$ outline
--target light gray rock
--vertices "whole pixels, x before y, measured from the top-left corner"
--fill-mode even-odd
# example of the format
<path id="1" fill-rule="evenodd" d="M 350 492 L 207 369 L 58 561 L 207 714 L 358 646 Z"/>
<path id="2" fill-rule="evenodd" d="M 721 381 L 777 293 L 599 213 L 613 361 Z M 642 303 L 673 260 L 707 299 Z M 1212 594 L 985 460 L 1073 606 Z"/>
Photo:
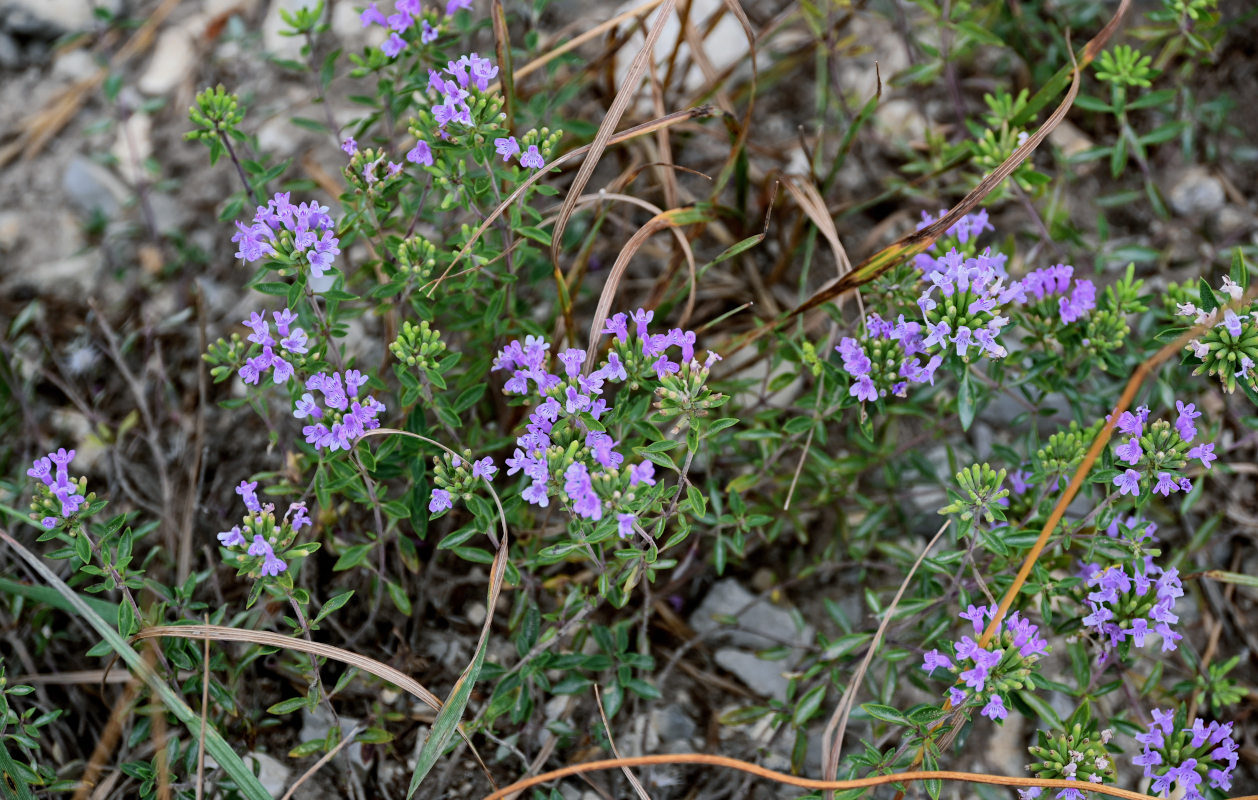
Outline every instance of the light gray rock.
<path id="1" fill-rule="evenodd" d="M 289 26 L 284 22 L 280 14 L 281 10 L 292 13 L 302 8 L 315 8 L 318 0 L 273 0 L 263 22 L 263 42 L 266 51 L 282 58 L 295 60 L 301 58 L 300 51 L 305 39 L 300 37 L 281 36 L 281 31 L 289 30 Z"/>
<path id="2" fill-rule="evenodd" d="M 204 30 L 207 20 L 198 14 L 178 25 L 165 29 L 159 37 L 144 73 L 136 84 L 142 93 L 152 96 L 163 96 L 190 81 L 198 60 L 197 33 Z"/>
<path id="3" fill-rule="evenodd" d="M 23 219 L 20 212 L 11 211 L 0 213 L 0 252 L 6 252 L 13 249 L 22 239 Z"/>
<path id="4" fill-rule="evenodd" d="M 785 644 L 799 646 L 811 641 L 811 629 L 798 630 L 789 611 L 759 599 L 741 586 L 735 579 L 727 578 L 716 583 L 690 618 L 691 627 L 711 641 L 753 649 L 763 649 Z M 735 616 L 739 622 L 737 630 L 716 620 L 717 616 Z"/>
<path id="5" fill-rule="evenodd" d="M 302 725 L 300 733 L 300 738 L 302 742 L 318 739 L 325 739 L 334 724 L 332 716 L 325 704 L 319 704 L 313 713 L 303 707 L 302 714 Z M 355 767 L 366 769 L 367 765 L 363 760 L 361 743 L 352 742 L 341 751 Z M 357 724 L 358 720 L 346 717 L 340 717 L 341 735 L 342 737 Z"/>
<path id="6" fill-rule="evenodd" d="M 71 207 L 82 216 L 87 217 L 97 210 L 110 220 L 117 217 L 129 193 L 128 189 L 109 169 L 82 156 L 76 156 L 66 168 L 62 180 L 62 188 Z"/>
<path id="7" fill-rule="evenodd" d="M 258 7 L 258 0 L 203 0 L 202 7 L 204 13 L 211 18 L 215 18 L 224 15 L 236 14 L 249 15 Z"/>
<path id="8" fill-rule="evenodd" d="M 53 76 L 65 81 L 77 81 L 88 77 L 95 73 L 99 67 L 91 54 L 84 50 L 72 50 L 59 55 L 53 63 L 52 72 Z"/>
<path id="9" fill-rule="evenodd" d="M 697 730 L 697 725 L 678 704 L 671 704 L 653 710 L 650 717 L 650 729 L 661 742 L 688 741 L 694 736 Z"/>
<path id="10" fill-rule="evenodd" d="M 253 762 L 260 766 L 258 777 L 264 789 L 274 798 L 279 798 L 284 794 L 292 771 L 288 766 L 266 753 L 254 752 L 245 756 L 243 760 L 251 766 Z"/>
<path id="11" fill-rule="evenodd" d="M 124 181 L 135 187 L 148 180 L 149 176 L 144 166 L 144 161 L 153 155 L 153 149 L 151 133 L 152 127 L 151 116 L 143 113 L 133 113 L 117 126 L 115 139 L 110 152 L 117 161 L 117 168 Z"/>
<path id="12" fill-rule="evenodd" d="M 0 32 L 0 68 L 7 69 L 15 69 L 21 66 L 23 59 L 22 53 L 15 40 L 7 34 Z"/>
<path id="13" fill-rule="evenodd" d="M 52 39 L 73 31 L 87 30 L 95 24 L 94 8 L 101 7 L 115 14 L 122 9 L 122 0 L 32 0 L 0 0 L 0 26 L 19 35 Z"/>
<path id="14" fill-rule="evenodd" d="M 1226 198 L 1222 182 L 1203 167 L 1192 167 L 1176 183 L 1169 192 L 1168 199 L 1174 211 L 1181 216 L 1194 216 L 1216 211 L 1223 207 Z"/>

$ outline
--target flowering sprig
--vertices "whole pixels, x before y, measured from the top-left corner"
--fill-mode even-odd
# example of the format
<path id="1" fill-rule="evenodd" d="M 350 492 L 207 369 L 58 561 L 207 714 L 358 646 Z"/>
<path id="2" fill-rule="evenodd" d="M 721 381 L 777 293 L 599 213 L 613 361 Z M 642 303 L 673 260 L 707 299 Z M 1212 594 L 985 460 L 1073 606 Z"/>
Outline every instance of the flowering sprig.
<path id="1" fill-rule="evenodd" d="M 1009 710 L 1003 699 L 1009 692 L 1034 689 L 1033 668 L 1038 659 L 1049 652 L 1047 642 L 1038 635 L 1038 627 L 1015 612 L 1002 620 L 997 633 L 987 648 L 981 647 L 967 634 L 944 650 L 934 649 L 924 654 L 923 668 L 928 674 L 942 668 L 956 675 L 963 685 L 950 687 L 949 698 L 954 707 L 981 707 L 981 714 L 997 722 L 1006 718 Z M 997 611 L 997 605 L 969 606 L 959 617 L 972 623 L 973 635 L 979 636 Z"/>
<path id="2" fill-rule="evenodd" d="M 277 384 L 285 384 L 305 363 L 305 357 L 309 350 L 309 339 L 304 329 L 293 325 L 298 316 L 288 308 L 272 313 L 276 336 L 272 336 L 271 323 L 264 312 L 252 312 L 249 319 L 241 322 L 252 331 L 246 339 L 261 348 L 259 354 L 246 358 L 238 373 L 244 383 L 257 385 L 263 376 L 270 370 L 273 381 Z M 252 353 L 258 348 L 251 348 Z"/>
<path id="3" fill-rule="evenodd" d="M 917 356 L 926 352 L 921 333 L 921 325 L 900 315 L 894 324 L 883 320 L 876 312 L 866 316 L 866 337 L 860 340 L 845 336 L 835 348 L 842 358 L 843 368 L 852 379 L 848 394 L 863 402 L 871 402 L 890 393 L 900 397 L 906 397 L 909 383 L 934 383 L 935 373 L 943 359 L 938 355 L 931 356 L 925 363 Z"/>
<path id="4" fill-rule="evenodd" d="M 1105 661 L 1117 654 L 1125 658 L 1132 645 L 1142 649 L 1153 634 L 1161 638 L 1161 652 L 1174 651 L 1182 635 L 1171 628 L 1179 619 L 1174 610 L 1176 599 L 1184 595 L 1177 569 L 1164 570 L 1153 562 L 1152 556 L 1147 555 L 1128 564 L 1112 564 L 1104 567 L 1098 564 L 1084 565 L 1085 586 L 1090 590 L 1085 599 L 1090 612 L 1081 622 L 1102 637 L 1098 660 Z"/>
<path id="5" fill-rule="evenodd" d="M 375 25 L 386 28 L 389 32 L 388 38 L 380 45 L 380 51 L 390 59 L 394 59 L 406 48 L 417 41 L 422 45 L 432 44 L 440 34 L 440 26 L 434 13 L 424 13 L 420 0 L 398 0 L 394 5 L 394 13 L 386 16 L 380 9 L 377 2 L 371 2 L 362 11 L 359 18 L 363 28 Z M 461 7 L 462 0 L 458 0 L 449 5 Z"/>
<path id="6" fill-rule="evenodd" d="M 528 503 L 545 508 L 555 496 L 565 504 L 573 519 L 597 523 L 606 518 L 614 519 L 616 532 L 622 539 L 631 536 L 642 514 L 648 509 L 655 481 L 653 461 L 629 463 L 617 440 L 600 420 L 609 409 L 609 390 L 617 383 L 632 391 L 646 385 L 656 385 L 658 417 L 679 419 L 672 432 L 679 433 L 682 422 L 690 425 L 726 400 L 706 387 L 709 366 L 719 358 L 710 352 L 702 364 L 695 356 L 696 334 L 679 329 L 653 335 L 648 328 L 654 312 L 640 308 L 631 314 L 617 313 L 607 320 L 601 333 L 614 337 L 610 350 L 598 369 L 585 371 L 586 351 L 571 347 L 551 358 L 549 343 L 535 336 L 511 342 L 499 352 L 492 369 L 511 372 L 503 392 L 537 399 L 525 431 L 517 439 L 515 452 L 506 461 L 508 476 L 523 472 L 529 483 L 521 495 Z"/>
<path id="7" fill-rule="evenodd" d="M 84 506 L 89 506 L 95 495 L 86 494 L 86 478 L 82 476 L 74 480 L 70 478 L 68 467 L 77 451 L 61 448 L 35 460 L 27 472 L 28 476 L 37 480 L 36 493 L 31 505 L 32 519 L 36 519 L 44 529 L 49 531 L 77 521 L 76 516 Z"/>
<path id="8" fill-rule="evenodd" d="M 1118 419 L 1112 445 L 1117 474 L 1109 479 L 1122 495 L 1132 495 L 1135 499 L 1147 498 L 1149 492 L 1165 496 L 1178 491 L 1191 492 L 1193 482 L 1181 473 L 1191 459 L 1198 459 L 1207 470 L 1215 459 L 1213 443 L 1195 442 L 1198 432 L 1194 421 L 1201 416 L 1193 404 L 1176 401 L 1177 415 L 1174 425 L 1164 419 L 1148 423 L 1150 409 L 1141 406 L 1134 412 L 1124 411 Z M 1108 474 L 1101 474 L 1100 479 L 1105 480 Z"/>
<path id="9" fill-rule="evenodd" d="M 975 349 L 977 357 L 1003 358 L 1008 352 L 995 339 L 1010 320 L 1001 313 L 1007 304 L 1024 301 L 1025 297 L 1020 281 L 1006 282 L 1003 254 L 993 255 L 989 250 L 973 257 L 966 257 L 954 248 L 923 269 L 927 287 L 919 296 L 917 302 L 923 316 L 924 328 L 923 346 L 929 353 L 944 352 L 954 348 L 957 356 L 969 362 L 971 348 Z"/>
<path id="10" fill-rule="evenodd" d="M 471 451 L 464 451 L 463 457 L 447 454 L 434 458 L 434 481 L 436 485 L 431 493 L 428 509 L 431 514 L 439 515 L 451 509 L 455 498 L 469 499 L 481 480 L 491 482 L 499 471 L 491 456 L 473 461 Z"/>
<path id="11" fill-rule="evenodd" d="M 1152 711 L 1152 721 L 1144 732 L 1134 737 L 1143 747 L 1142 752 L 1131 759 L 1134 765 L 1143 767 L 1145 777 L 1152 779 L 1151 791 L 1156 794 L 1181 796 L 1186 800 L 1203 800 L 1207 794 L 1218 798 L 1231 788 L 1232 774 L 1238 762 L 1238 747 L 1232 736 L 1233 723 L 1204 722 L 1198 717 L 1189 726 L 1185 710 L 1181 708 L 1175 711 L 1158 709 Z"/>
<path id="12" fill-rule="evenodd" d="M 1085 702 L 1066 724 L 1068 729 L 1051 736 L 1042 730 L 1038 731 L 1038 743 L 1027 750 L 1034 760 L 1027 768 L 1040 779 L 1077 781 L 1099 784 L 1116 779 L 1116 770 L 1107 747 L 1113 736 L 1113 729 L 1096 730 Z M 1084 800 L 1088 796 L 1080 790 L 1068 788 L 1056 792 L 1056 800 Z M 1020 800 L 1032 800 L 1042 795 L 1043 789 L 1038 786 L 1019 790 Z"/>
<path id="13" fill-rule="evenodd" d="M 246 507 L 246 512 L 240 524 L 218 534 L 218 541 L 230 554 L 239 568 L 239 575 L 249 575 L 255 579 L 263 577 L 277 578 L 283 574 L 285 585 L 291 587 L 291 578 L 286 574 L 291 560 L 313 552 L 320 546 L 314 542 L 293 546 L 301 529 L 312 525 L 305 502 L 292 502 L 282 517 L 277 518 L 274 504 L 261 502 L 256 494 L 257 482 L 242 481 L 234 489 Z M 249 602 L 250 606 L 257 595 L 256 586 Z"/>
<path id="14" fill-rule="evenodd" d="M 324 291 L 332 286 L 333 278 L 328 274 L 340 252 L 334 221 L 328 214 L 329 209 L 315 202 L 294 205 L 289 202 L 290 193 L 276 193 L 266 206 L 259 206 L 251 223 L 236 222 L 237 231 L 231 240 L 238 245 L 237 258 L 249 264 L 266 259 L 280 264 L 280 274 L 285 274 L 285 267 L 305 265 L 309 273 L 309 285 L 313 291 Z"/>
<path id="15" fill-rule="evenodd" d="M 1025 293 L 1023 305 L 1043 320 L 1057 319 L 1062 325 L 1073 323 L 1087 316 L 1096 306 L 1096 292 L 1094 284 L 1089 279 L 1074 279 L 1071 284 L 1074 267 L 1062 263 L 1030 272 L 1020 280 Z"/>
<path id="16" fill-rule="evenodd" d="M 1255 368 L 1258 363 L 1258 303 L 1251 303 L 1236 310 L 1223 307 L 1223 298 L 1235 302 L 1243 298 L 1245 291 L 1243 283 L 1247 276 L 1246 270 L 1238 270 L 1241 283 L 1229 276 L 1224 277 L 1217 295 L 1203 279 L 1199 288 L 1199 305 L 1191 302 L 1179 303 L 1176 315 L 1189 318 L 1193 324 L 1210 324 L 1209 329 L 1199 337 L 1189 341 L 1187 348 L 1199 363 L 1193 373 L 1216 376 L 1226 392 L 1233 393 L 1239 384 L 1252 398 L 1258 389 L 1258 372 Z"/>
<path id="17" fill-rule="evenodd" d="M 308 378 L 305 384 L 306 391 L 294 406 L 293 417 L 310 421 L 302 430 L 306 441 L 318 450 L 326 448 L 331 452 L 350 449 L 352 442 L 368 431 L 379 427 L 378 415 L 386 410 L 386 406 L 371 395 L 359 396 L 359 390 L 370 379 L 357 370 L 350 369 L 345 372 L 318 373 Z M 321 395 L 322 403 L 314 396 L 315 391 Z"/>

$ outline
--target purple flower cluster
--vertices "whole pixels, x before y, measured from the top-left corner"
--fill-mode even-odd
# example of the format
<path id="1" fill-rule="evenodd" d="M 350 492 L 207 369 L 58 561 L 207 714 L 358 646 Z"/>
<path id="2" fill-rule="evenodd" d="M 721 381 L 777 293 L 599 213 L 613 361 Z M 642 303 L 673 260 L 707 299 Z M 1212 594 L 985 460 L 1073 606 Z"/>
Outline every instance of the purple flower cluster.
<path id="1" fill-rule="evenodd" d="M 242 523 L 218 534 L 217 538 L 223 546 L 238 552 L 243 549 L 245 554 L 263 559 L 252 566 L 260 566 L 260 575 L 274 577 L 287 569 L 287 563 L 276 554 L 276 547 L 286 547 L 303 527 L 313 525 L 304 502 L 292 503 L 281 520 L 277 521 L 274 514 L 274 504 L 262 504 L 256 495 L 257 482 L 242 481 L 234 490 L 240 496 L 248 511 Z"/>
<path id="2" fill-rule="evenodd" d="M 244 383 L 257 385 L 267 370 L 274 368 L 273 379 L 277 384 L 286 383 L 294 374 L 294 365 L 274 350 L 278 342 L 271 334 L 271 325 L 264 312 L 253 312 L 248 320 L 242 322 L 253 331 L 247 338 L 251 342 L 261 345 L 263 349 L 260 355 L 248 359 L 238 372 Z M 297 319 L 297 315 L 288 309 L 273 312 L 273 316 L 279 347 L 287 356 L 302 355 L 308 352 L 308 337 L 303 329 L 292 325 Z"/>
<path id="3" fill-rule="evenodd" d="M 945 237 L 954 237 L 959 245 L 965 245 L 972 240 L 976 240 L 982 233 L 995 230 L 989 220 L 988 212 L 983 208 L 974 213 L 965 215 L 945 232 Z M 947 213 L 947 209 L 941 209 L 936 217 L 925 211 L 921 211 L 921 220 L 915 228 L 919 231 L 932 224 Z M 914 258 L 914 262 L 923 272 L 927 272 L 933 267 L 935 259 L 928 255 L 920 254 Z M 933 243 L 928 250 L 933 251 L 939 246 Z"/>
<path id="4" fill-rule="evenodd" d="M 695 333 L 679 329 L 653 334 L 647 329 L 654 312 L 640 308 L 630 314 L 618 313 L 608 319 L 601 333 L 617 337 L 610 352 L 598 370 L 584 371 L 586 352 L 573 347 L 555 355 L 555 372 L 551 372 L 550 344 L 536 336 L 511 342 L 498 353 L 492 369 L 511 372 L 504 386 L 505 394 L 534 395 L 540 400 L 530 414 L 525 432 L 517 438 L 514 454 L 506 460 L 508 475 L 523 473 L 530 483 L 521 494 L 528 503 L 545 508 L 552 496 L 560 496 L 575 517 L 596 522 L 614 510 L 619 536 L 630 537 L 641 510 L 637 493 L 655 484 L 654 465 L 650 460 L 628 465 L 613 435 L 586 422 L 597 422 L 610 409 L 605 392 L 611 383 L 644 382 L 641 376 L 653 373 L 656 379 L 706 369 L 716 357 L 710 353 L 705 366 L 695 360 Z"/>
<path id="5" fill-rule="evenodd" d="M 377 2 L 372 2 L 360 13 L 360 21 L 363 27 L 368 27 L 374 24 L 384 27 L 390 31 L 390 36 L 381 45 L 381 49 L 388 58 L 396 58 L 399 53 L 408 46 L 408 40 L 402 36 L 412 30 L 419 30 L 419 39 L 422 44 L 428 44 L 436 40 L 439 34 L 439 30 L 423 17 L 421 0 L 396 0 L 393 14 L 386 16 L 379 8 Z M 471 0 L 451 0 L 447 11 L 448 15 L 459 8 L 469 7 Z"/>
<path id="6" fill-rule="evenodd" d="M 343 374 L 338 372 L 316 374 L 307 379 L 305 385 L 306 391 L 295 404 L 294 417 L 298 419 L 309 419 L 311 423 L 303 428 L 304 439 L 318 449 L 328 448 L 332 452 L 350 449 L 351 443 L 365 432 L 379 427 L 377 415 L 387 408 L 371 395 L 359 398 L 359 390 L 369 379 L 357 370 L 350 369 Z M 322 408 L 315 397 L 314 392 L 322 394 Z"/>
<path id="7" fill-rule="evenodd" d="M 40 480 L 48 490 L 60 503 L 60 515 L 62 519 L 68 518 L 79 511 L 86 502 L 86 497 L 79 493 L 80 487 L 77 482 L 69 480 L 68 465 L 75 457 L 76 451 L 59 448 L 56 452 L 52 452 L 43 457 L 36 459 L 27 471 L 28 476 Z M 41 525 L 46 529 L 51 530 L 61 523 L 57 517 L 49 515 L 41 518 Z"/>
<path id="8" fill-rule="evenodd" d="M 315 202 L 294 205 L 289 202 L 290 193 L 276 193 L 266 206 L 259 206 L 250 226 L 236 221 L 237 232 L 231 240 L 238 245 L 237 258 L 250 264 L 268 256 L 301 257 L 309 264 L 311 278 L 323 280 L 325 272 L 331 269 L 336 255 L 340 253 L 339 240 L 334 234 L 334 222 L 328 214 L 328 208 Z"/>
<path id="9" fill-rule="evenodd" d="M 957 355 L 968 361 L 970 348 L 974 348 L 979 357 L 985 354 L 995 358 L 1002 358 L 1008 353 L 995 339 L 1010 319 L 1000 313 L 1009 302 L 1025 302 L 1025 294 L 1020 282 L 1007 283 L 1003 254 L 992 255 L 989 250 L 972 257 L 966 257 L 954 249 L 932 261 L 924 276 L 929 285 L 917 300 L 925 322 L 923 346 L 929 352 L 946 350 L 953 346 Z M 934 298 L 938 289 L 939 299 Z"/>
<path id="10" fill-rule="evenodd" d="M 448 62 L 445 71 L 429 70 L 428 89 L 441 100 L 432 106 L 431 111 L 443 135 L 447 125 L 454 121 L 471 128 L 474 124 L 467 101 L 472 86 L 483 92 L 488 90 L 490 82 L 498 73 L 498 69 L 491 60 L 479 57 L 475 52 L 461 56 L 458 60 Z"/>
<path id="11" fill-rule="evenodd" d="M 1058 315 L 1062 323 L 1067 324 L 1077 321 L 1095 309 L 1096 290 L 1091 280 L 1075 278 L 1072 289 L 1071 284 L 1074 269 L 1071 265 L 1058 264 L 1028 273 L 1021 281 L 1026 297 L 1023 303 L 1040 302 L 1056 297 Z"/>
<path id="12" fill-rule="evenodd" d="M 1165 497 L 1176 491 L 1192 491 L 1192 481 L 1178 472 L 1186 466 L 1188 459 L 1198 459 L 1207 470 L 1215 459 L 1213 443 L 1191 444 L 1199 433 L 1193 421 L 1202 415 L 1193 404 L 1176 401 L 1177 414 L 1174 426 L 1163 420 L 1148 423 L 1150 410 L 1142 405 L 1134 412 L 1124 411 L 1116 422 L 1113 452 L 1120 472 L 1111 480 L 1121 495 L 1141 496 L 1145 487 L 1151 486 L 1153 492 Z"/>
<path id="13" fill-rule="evenodd" d="M 431 514 L 438 514 L 453 508 L 453 497 L 469 491 L 481 480 L 492 482 L 498 471 L 491 457 L 485 457 L 473 462 L 470 471 L 466 467 L 466 461 L 457 455 L 448 457 L 445 461 L 437 460 L 436 480 L 437 486 L 430 495 L 429 510 Z"/>
<path id="14" fill-rule="evenodd" d="M 1153 709 L 1152 721 L 1145 732 L 1134 737 L 1143 747 L 1141 754 L 1132 758 L 1132 764 L 1143 767 L 1145 777 L 1152 779 L 1151 789 L 1153 793 L 1170 796 L 1174 786 L 1174 795 L 1185 800 L 1205 800 L 1200 788 L 1204 781 L 1209 787 L 1224 791 L 1230 790 L 1232 774 L 1238 764 L 1238 747 L 1232 736 L 1233 723 L 1211 722 L 1207 725 L 1198 717 L 1190 727 L 1178 727 L 1186 724 L 1186 718 L 1169 710 Z"/>
<path id="15" fill-rule="evenodd" d="M 1048 651 L 1047 642 L 1038 635 L 1038 627 L 1015 612 L 1003 619 L 992 643 L 996 649 L 983 648 L 967 634 L 951 645 L 952 657 L 937 649 L 924 653 L 923 669 L 930 674 L 941 667 L 955 673 L 969 691 L 956 686 L 950 687 L 949 698 L 955 708 L 971 701 L 983 705 L 981 713 L 995 721 L 1003 720 L 1009 714 L 1000 693 L 1030 684 L 1030 666 Z M 958 616 L 971 622 L 974 635 L 979 637 L 999 608 L 993 604 L 989 606 L 970 606 Z"/>
<path id="16" fill-rule="evenodd" d="M 876 313 L 870 313 L 866 319 L 867 336 L 862 340 L 845 336 L 835 349 L 841 355 L 844 369 L 853 380 L 848 394 L 862 401 L 873 401 L 890 393 L 900 397 L 906 396 L 909 383 L 934 383 L 935 372 L 942 362 L 942 356 L 934 355 L 924 365 L 918 355 L 925 353 L 920 324 L 901 315 L 895 323 L 885 321 Z"/>
<path id="17" fill-rule="evenodd" d="M 1170 627 L 1179 620 L 1174 611 L 1175 601 L 1184 594 L 1177 569 L 1164 570 L 1153 563 L 1152 557 L 1146 556 L 1142 562 L 1137 562 L 1126 568 L 1121 563 L 1105 567 L 1098 565 L 1085 565 L 1083 572 L 1086 586 L 1091 590 L 1086 598 L 1090 612 L 1081 622 L 1109 640 L 1100 657 L 1101 661 L 1107 658 L 1128 639 L 1137 647 L 1144 647 L 1148 635 L 1156 633 L 1162 639 L 1162 652 L 1174 651 L 1182 636 Z"/>

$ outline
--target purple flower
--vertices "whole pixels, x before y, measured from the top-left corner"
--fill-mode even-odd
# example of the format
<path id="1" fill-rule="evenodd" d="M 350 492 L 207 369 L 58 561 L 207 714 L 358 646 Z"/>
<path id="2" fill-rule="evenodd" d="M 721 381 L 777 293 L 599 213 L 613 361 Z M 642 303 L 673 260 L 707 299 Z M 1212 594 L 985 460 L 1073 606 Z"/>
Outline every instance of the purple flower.
<path id="1" fill-rule="evenodd" d="M 572 503 L 573 510 L 577 515 L 594 521 L 602 519 L 602 504 L 592 486 L 592 480 L 585 465 L 578 463 L 572 463 L 565 472 L 565 481 L 564 490 Z"/>
<path id="2" fill-rule="evenodd" d="M 981 714 L 995 721 L 1003 720 L 1008 716 L 1008 712 L 1004 706 L 1002 698 L 997 694 L 993 694 L 986 706 L 982 709 Z"/>
<path id="3" fill-rule="evenodd" d="M 878 395 L 876 388 L 868 375 L 860 375 L 857 380 L 849 389 L 849 395 L 855 397 L 859 400 L 864 401 L 873 401 L 877 399 Z"/>
<path id="4" fill-rule="evenodd" d="M 512 156 L 516 156 L 521 152 L 519 144 L 514 136 L 504 138 L 495 138 L 495 144 L 496 152 L 503 157 L 504 162 L 508 161 Z"/>
<path id="5" fill-rule="evenodd" d="M 549 503 L 548 498 L 546 481 L 535 481 L 522 492 L 522 496 L 527 502 L 540 507 L 547 507 Z"/>
<path id="6" fill-rule="evenodd" d="M 923 669 L 929 673 L 940 667 L 947 668 L 951 668 L 952 664 L 951 660 L 937 649 L 933 649 L 924 654 L 923 661 Z"/>
<path id="7" fill-rule="evenodd" d="M 235 526 L 229 531 L 220 532 L 217 537 L 221 544 L 228 547 L 241 546 L 245 545 L 246 541 L 239 526 Z"/>
<path id="8" fill-rule="evenodd" d="M 1126 443 L 1115 448 L 1116 455 L 1127 463 L 1133 465 L 1138 463 L 1143 455 L 1143 451 L 1136 437 L 1131 437 Z"/>
<path id="9" fill-rule="evenodd" d="M 477 478 L 482 478 L 490 483 L 499 469 L 494 465 L 491 457 L 486 457 L 474 462 L 472 472 L 473 476 Z"/>
<path id="10" fill-rule="evenodd" d="M 447 0 L 446 8 L 445 12 L 447 16 L 451 16 L 457 11 L 461 9 L 472 9 L 472 0 Z"/>
<path id="11" fill-rule="evenodd" d="M 1215 445 L 1214 443 L 1203 443 L 1192 448 L 1186 453 L 1189 458 L 1199 458 L 1204 468 L 1209 469 L 1212 463 L 1217 457 L 1213 452 Z"/>
<path id="12" fill-rule="evenodd" d="M 259 534 L 255 534 L 247 552 L 252 556 L 256 556 L 273 557 L 273 550 L 271 545 Z"/>
<path id="13" fill-rule="evenodd" d="M 31 468 L 27 470 L 28 476 L 41 480 L 46 485 L 50 487 L 54 484 L 51 478 L 52 470 L 52 460 L 48 457 L 43 457 L 35 460 Z"/>
<path id="14" fill-rule="evenodd" d="M 1216 324 L 1216 327 L 1223 326 L 1233 338 L 1240 338 L 1242 331 L 1242 325 L 1241 320 L 1246 317 L 1238 316 L 1231 308 L 1224 311 L 1224 318 L 1222 322 Z"/>
<path id="15" fill-rule="evenodd" d="M 261 575 L 274 577 L 287 569 L 287 564 L 279 558 L 271 551 L 266 554 L 261 570 Z"/>
<path id="16" fill-rule="evenodd" d="M 248 510 L 255 513 L 261 510 L 261 505 L 256 496 L 255 491 L 258 482 L 249 482 L 242 480 L 240 484 L 235 488 L 235 492 L 241 497 Z"/>
<path id="17" fill-rule="evenodd" d="M 292 503 L 285 515 L 286 519 L 291 516 L 290 524 L 293 531 L 300 531 L 302 527 L 307 527 L 313 525 L 308 513 L 304 502 Z"/>
<path id="18" fill-rule="evenodd" d="M 640 483 L 649 486 L 653 486 L 657 484 L 654 478 L 654 463 L 649 461 L 644 461 L 630 467 L 630 486 L 634 486 Z"/>
<path id="19" fill-rule="evenodd" d="M 428 166 L 433 166 L 434 160 L 431 149 L 428 143 L 421 139 L 415 145 L 406 155 L 406 159 L 412 163 Z"/>
<path id="20" fill-rule="evenodd" d="M 390 58 L 395 58 L 407 45 L 406 41 L 395 31 L 389 37 L 381 46 L 381 51 Z M 394 15 L 395 17 L 400 15 Z"/>
<path id="21" fill-rule="evenodd" d="M 1190 403 L 1186 405 L 1181 401 L 1176 401 L 1178 413 L 1175 425 L 1181 439 L 1186 442 L 1191 442 L 1196 435 L 1197 431 L 1193 421 L 1201 416 L 1201 412 L 1195 410 L 1195 404 Z"/>
<path id="22" fill-rule="evenodd" d="M 434 514 L 448 510 L 452 508 L 452 502 L 450 493 L 446 490 L 437 488 L 432 491 L 430 502 L 428 507 L 430 512 Z"/>
<path id="23" fill-rule="evenodd" d="M 531 169 L 540 169 L 544 167 L 545 162 L 539 151 L 537 145 L 529 145 L 527 152 L 520 155 L 519 159 L 521 166 Z"/>
<path id="24" fill-rule="evenodd" d="M 1158 472 L 1157 483 L 1153 490 L 1156 493 L 1167 496 L 1171 493 L 1179 490 L 1179 484 L 1168 472 Z"/>
<path id="25" fill-rule="evenodd" d="M 41 525 L 47 530 L 51 530 L 57 527 L 60 521 L 56 517 L 50 516 L 46 516 L 41 521 Z"/>
<path id="26" fill-rule="evenodd" d="M 352 156 L 358 152 L 358 147 L 354 137 L 347 137 L 340 148 L 345 152 L 347 156 Z"/>
<path id="27" fill-rule="evenodd" d="M 360 19 L 362 27 L 367 27 L 373 24 L 377 24 L 382 26 L 386 25 L 386 18 L 379 10 L 376 2 L 372 2 L 361 12 Z"/>
<path id="28" fill-rule="evenodd" d="M 618 523 L 618 534 L 621 539 L 631 538 L 632 536 L 636 519 L 635 515 L 628 513 L 620 513 L 617 515 Z"/>
<path id="29" fill-rule="evenodd" d="M 432 26 L 426 19 L 421 22 L 421 43 L 426 44 L 431 43 L 437 39 L 439 34 L 438 29 Z"/>
<path id="30" fill-rule="evenodd" d="M 1141 435 L 1143 426 L 1143 419 L 1133 414 L 1129 411 L 1124 411 L 1120 416 L 1116 426 L 1122 433 L 1132 436 L 1138 437 Z"/>
<path id="31" fill-rule="evenodd" d="M 1130 494 L 1134 496 L 1139 494 L 1139 485 L 1140 473 L 1133 469 L 1127 468 L 1124 473 L 1117 476 L 1113 479 L 1113 485 L 1119 488 L 1120 495 Z"/>

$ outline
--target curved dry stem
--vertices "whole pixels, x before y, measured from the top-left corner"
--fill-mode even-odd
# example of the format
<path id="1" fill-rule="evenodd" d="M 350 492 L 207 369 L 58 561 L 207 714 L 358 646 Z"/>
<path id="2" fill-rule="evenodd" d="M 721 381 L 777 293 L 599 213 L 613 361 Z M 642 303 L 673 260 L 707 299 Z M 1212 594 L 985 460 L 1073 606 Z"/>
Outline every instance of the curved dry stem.
<path id="1" fill-rule="evenodd" d="M 804 778 L 768 769 L 755 764 L 728 757 L 698 753 L 656 755 L 607 759 L 569 766 L 522 780 L 487 795 L 483 800 L 504 800 L 532 787 L 572 775 L 598 771 L 645 766 L 673 764 L 705 765 L 724 767 L 787 785 L 807 789 L 835 791 L 932 780 L 961 782 L 1014 787 L 1037 787 L 1049 789 L 1072 789 L 1131 800 L 1156 800 L 1149 795 L 1106 785 L 1087 782 L 1005 776 L 941 770 L 875 775 L 860 779 L 828 781 Z M 1250 800 L 1245 797 L 1232 800 Z"/>

